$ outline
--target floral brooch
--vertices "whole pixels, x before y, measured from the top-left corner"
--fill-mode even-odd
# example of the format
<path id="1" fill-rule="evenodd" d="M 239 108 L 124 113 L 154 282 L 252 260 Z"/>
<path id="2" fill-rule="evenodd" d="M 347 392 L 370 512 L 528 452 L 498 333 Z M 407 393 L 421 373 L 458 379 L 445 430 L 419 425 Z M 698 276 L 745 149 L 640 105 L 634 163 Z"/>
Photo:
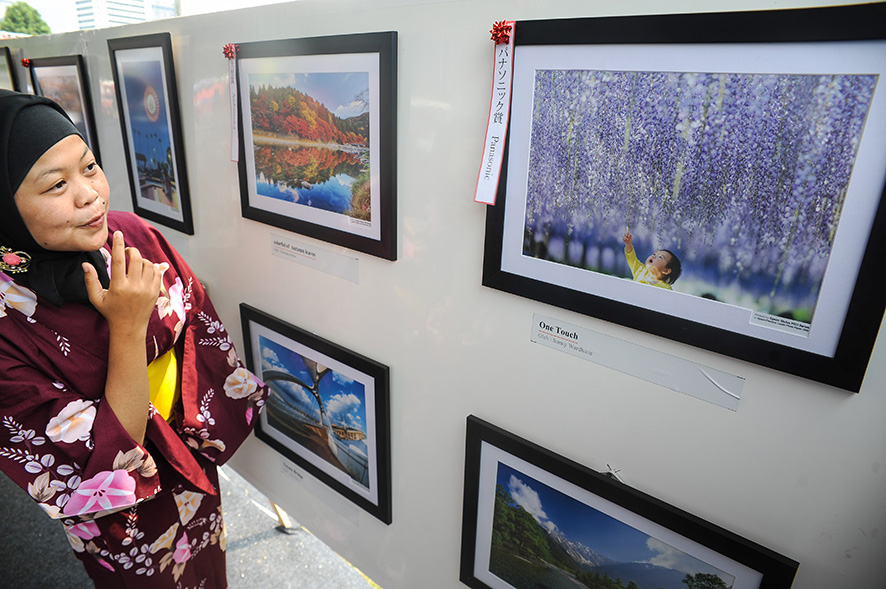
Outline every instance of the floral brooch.
<path id="1" fill-rule="evenodd" d="M 31 263 L 31 259 L 30 255 L 22 251 L 14 251 L 4 246 L 0 246 L 0 270 L 10 273 L 19 273 L 26 272 Z"/>

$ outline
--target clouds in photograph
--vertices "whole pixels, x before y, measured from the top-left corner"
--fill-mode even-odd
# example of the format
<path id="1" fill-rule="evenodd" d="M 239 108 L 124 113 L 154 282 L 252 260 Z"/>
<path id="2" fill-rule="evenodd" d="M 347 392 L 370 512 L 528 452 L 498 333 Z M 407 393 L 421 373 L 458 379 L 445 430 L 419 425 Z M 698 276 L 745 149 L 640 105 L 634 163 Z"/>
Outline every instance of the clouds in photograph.
<path id="1" fill-rule="evenodd" d="M 250 87 L 257 90 L 263 85 L 278 88 L 289 87 L 309 96 L 323 104 L 328 110 L 340 118 L 345 119 L 360 115 L 369 110 L 369 77 L 367 72 L 335 72 L 301 73 L 268 73 L 250 74 L 248 78 Z"/>
<path id="2" fill-rule="evenodd" d="M 693 557 L 678 549 L 652 537 L 647 540 L 647 547 L 654 553 L 654 557 L 642 562 L 675 570 L 688 574 L 694 575 L 701 573 L 719 575 L 730 587 L 735 578 Z"/>
<path id="3" fill-rule="evenodd" d="M 279 360 L 275 351 L 267 347 L 263 347 L 262 352 L 263 368 L 266 367 L 265 365 L 282 368 L 282 365 Z"/>
<path id="4" fill-rule="evenodd" d="M 649 564 L 679 571 L 685 574 L 704 573 L 718 575 L 729 585 L 734 579 L 724 572 L 677 548 L 657 539 L 617 518 L 595 508 L 506 464 L 500 462 L 497 483 L 507 491 L 514 503 L 527 512 L 548 532 L 566 537 L 570 541 L 584 546 L 616 562 Z"/>
<path id="5" fill-rule="evenodd" d="M 330 416 L 338 422 L 353 428 L 364 430 L 365 426 L 363 422 L 362 411 L 362 401 L 356 395 L 348 393 L 341 393 L 331 396 L 326 402 L 327 410 Z"/>
<path id="6" fill-rule="evenodd" d="M 273 385 L 277 390 L 287 394 L 289 402 L 298 405 L 304 410 L 309 411 L 316 419 L 320 418 L 319 409 L 313 395 L 297 384 L 289 381 L 274 381 Z M 261 348 L 262 370 L 277 370 L 298 377 L 305 378 L 291 367 L 286 365 L 280 358 L 277 351 L 270 346 L 278 345 L 261 337 Z"/>
<path id="7" fill-rule="evenodd" d="M 549 520 L 545 511 L 538 493 L 533 489 L 515 476 L 511 475 L 508 485 L 508 491 L 514 501 L 535 519 L 539 524 L 550 532 L 556 531 L 557 527 L 553 522 Z"/>
<path id="8" fill-rule="evenodd" d="M 332 111 L 337 117 L 344 119 L 359 115 L 367 110 L 367 106 L 364 102 L 355 100 L 347 104 L 339 105 L 336 109 Z"/>

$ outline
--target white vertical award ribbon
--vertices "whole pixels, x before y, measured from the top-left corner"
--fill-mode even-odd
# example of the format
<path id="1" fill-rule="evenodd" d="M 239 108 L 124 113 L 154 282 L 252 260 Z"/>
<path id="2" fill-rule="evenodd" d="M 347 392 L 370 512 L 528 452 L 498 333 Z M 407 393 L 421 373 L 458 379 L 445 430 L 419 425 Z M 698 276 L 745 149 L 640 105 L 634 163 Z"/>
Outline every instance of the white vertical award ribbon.
<path id="1" fill-rule="evenodd" d="M 489 115 L 486 131 L 483 155 L 475 192 L 475 202 L 494 205 L 498 188 L 509 118 L 512 77 L 512 68 L 515 21 L 502 21 L 495 23 L 491 31 L 492 39 L 495 43 L 494 54 L 495 60 L 493 72 L 493 81 Z"/>
<path id="2" fill-rule="evenodd" d="M 238 48 L 236 44 L 226 44 L 223 49 L 223 53 L 228 61 L 228 71 L 231 114 L 231 127 L 232 131 L 231 142 L 231 161 L 238 162 L 239 156 L 239 144 L 238 121 L 237 102 L 236 53 Z"/>

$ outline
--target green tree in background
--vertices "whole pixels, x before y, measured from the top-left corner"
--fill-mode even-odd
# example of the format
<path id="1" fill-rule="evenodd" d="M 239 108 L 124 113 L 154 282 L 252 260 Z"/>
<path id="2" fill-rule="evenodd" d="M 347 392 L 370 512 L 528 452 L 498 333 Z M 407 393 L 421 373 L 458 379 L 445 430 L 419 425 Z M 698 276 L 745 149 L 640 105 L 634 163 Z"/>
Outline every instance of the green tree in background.
<path id="1" fill-rule="evenodd" d="M 714 574 L 698 573 L 694 575 L 687 574 L 682 581 L 687 586 L 687 589 L 729 589 L 725 582 L 718 576 Z"/>
<path id="2" fill-rule="evenodd" d="M 0 29 L 11 32 L 16 32 L 34 35 L 47 34 L 51 32 L 50 28 L 37 10 L 25 2 L 21 1 L 8 6 L 5 12 L 3 20 L 0 23 Z"/>

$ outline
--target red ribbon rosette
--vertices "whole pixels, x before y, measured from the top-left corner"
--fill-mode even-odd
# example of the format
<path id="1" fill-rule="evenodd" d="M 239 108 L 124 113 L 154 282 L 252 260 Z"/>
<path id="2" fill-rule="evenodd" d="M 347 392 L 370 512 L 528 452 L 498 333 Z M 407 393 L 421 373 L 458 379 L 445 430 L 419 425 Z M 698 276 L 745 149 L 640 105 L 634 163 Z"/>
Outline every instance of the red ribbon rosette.
<path id="1" fill-rule="evenodd" d="M 229 43 L 223 47 L 223 53 L 224 57 L 230 60 L 235 58 L 239 47 L 237 44 Z"/>
<path id="2" fill-rule="evenodd" d="M 21 61 L 21 65 L 26 68 L 29 68 L 30 66 L 30 59 L 26 58 L 22 58 Z"/>
<path id="3" fill-rule="evenodd" d="M 513 27 L 505 21 L 494 22 L 493 28 L 490 31 L 492 40 L 494 41 L 496 45 L 509 43 L 510 35 Z"/>

